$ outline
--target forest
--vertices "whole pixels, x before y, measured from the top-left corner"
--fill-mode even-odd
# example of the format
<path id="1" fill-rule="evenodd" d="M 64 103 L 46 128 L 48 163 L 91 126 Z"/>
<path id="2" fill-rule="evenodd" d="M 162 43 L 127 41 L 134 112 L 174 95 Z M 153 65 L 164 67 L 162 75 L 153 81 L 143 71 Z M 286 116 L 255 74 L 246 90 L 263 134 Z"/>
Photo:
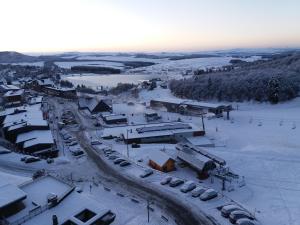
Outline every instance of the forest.
<path id="1" fill-rule="evenodd" d="M 232 101 L 248 101 L 253 100 L 261 102 L 265 102 L 268 101 L 275 104 L 279 102 L 290 100 L 298 96 L 300 88 L 300 52 L 290 52 L 274 55 L 270 60 L 259 60 L 254 62 L 248 63 L 243 62 L 234 64 L 234 69 L 229 71 L 218 71 L 210 73 L 201 73 L 190 78 L 178 80 L 171 80 L 169 86 L 173 94 L 182 98 L 188 98 L 198 100 L 205 100 Z"/>

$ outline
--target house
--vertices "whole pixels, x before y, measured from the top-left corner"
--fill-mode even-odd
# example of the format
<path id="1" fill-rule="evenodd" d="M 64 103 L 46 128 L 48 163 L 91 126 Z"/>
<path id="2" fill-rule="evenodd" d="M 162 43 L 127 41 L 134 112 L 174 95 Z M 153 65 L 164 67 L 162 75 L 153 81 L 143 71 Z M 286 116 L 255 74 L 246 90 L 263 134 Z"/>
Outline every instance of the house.
<path id="1" fill-rule="evenodd" d="M 5 105 L 8 107 L 14 106 L 18 106 L 22 104 L 24 97 L 24 89 L 20 89 L 18 90 L 14 90 L 8 91 L 4 94 L 3 98 L 4 98 Z"/>
<path id="2" fill-rule="evenodd" d="M 38 156 L 53 157 L 57 157 L 58 153 L 58 151 L 54 149 L 54 140 L 52 134 L 50 130 L 32 130 L 34 131 L 25 132 L 18 135 L 16 141 L 17 146 L 25 153 L 29 154 L 33 154 Z"/>
<path id="3" fill-rule="evenodd" d="M 43 102 L 43 96 L 39 96 L 35 97 L 32 97 L 28 99 L 28 103 L 29 105 L 40 104 Z"/>
<path id="4" fill-rule="evenodd" d="M 84 97 L 79 97 L 78 102 L 78 108 L 82 110 L 84 110 L 86 109 L 92 114 L 103 112 L 110 112 L 112 109 L 111 104 L 112 106 L 112 103 L 110 99 L 106 99 L 98 100 L 97 98 L 88 96 L 82 96 Z"/>
<path id="5" fill-rule="evenodd" d="M 14 85 L 8 85 L 2 84 L 4 85 L 0 85 L 0 93 L 4 93 L 3 94 L 9 91 L 16 91 L 20 89 L 20 88 Z"/>
<path id="6" fill-rule="evenodd" d="M 190 167 L 195 170 L 198 174 L 199 178 L 204 179 L 206 179 L 209 175 L 209 171 L 210 171 L 216 168 L 216 165 L 214 161 L 207 157 L 203 155 L 199 154 L 195 154 L 194 152 L 182 151 L 178 151 L 177 156 L 177 158 L 185 163 Z"/>
<path id="7" fill-rule="evenodd" d="M 163 123 L 147 124 L 128 126 L 122 126 L 115 128 L 105 128 L 102 136 L 103 138 L 112 137 L 121 137 L 125 143 L 175 143 L 181 139 L 185 137 L 202 136 L 206 133 L 202 129 L 191 123 L 173 122 L 171 123 Z"/>
<path id="8" fill-rule="evenodd" d="M 160 151 L 151 151 L 148 153 L 149 159 L 149 166 L 150 166 L 154 169 L 158 170 L 162 172 L 169 172 L 174 170 L 175 168 L 175 160 L 165 153 L 166 152 Z"/>
<path id="9" fill-rule="evenodd" d="M 49 86 L 47 86 L 43 88 L 43 92 L 49 95 L 60 97 L 62 98 L 75 99 L 77 98 L 77 93 L 75 88 L 65 88 Z"/>
<path id="10" fill-rule="evenodd" d="M 54 177 L 47 175 L 48 176 L 43 176 L 19 185 L 11 184 L 6 184 L 0 187 L 0 224 L 20 224 L 29 225 L 36 224 L 51 225 L 55 224 L 68 225 L 81 225 L 104 224 L 103 217 L 107 219 L 105 224 L 109 225 L 113 222 L 116 216 L 113 212 L 104 206 L 99 202 L 75 191 L 75 187 L 71 184 L 62 181 Z"/>
<path id="11" fill-rule="evenodd" d="M 37 91 L 41 91 L 46 87 L 50 87 L 54 86 L 54 82 L 49 78 L 44 78 L 46 79 L 40 79 L 31 81 L 30 84 L 31 88 L 32 88 Z"/>
<path id="12" fill-rule="evenodd" d="M 217 117 L 221 117 L 223 116 L 223 112 L 227 112 L 227 117 L 229 120 L 229 113 L 232 109 L 231 105 L 215 104 L 203 102 L 189 100 L 185 100 L 174 98 L 168 98 L 164 99 L 154 99 L 150 101 L 150 106 L 154 108 L 159 107 L 164 107 L 170 112 L 174 112 L 187 115 L 201 115 L 209 112 L 214 113 Z"/>

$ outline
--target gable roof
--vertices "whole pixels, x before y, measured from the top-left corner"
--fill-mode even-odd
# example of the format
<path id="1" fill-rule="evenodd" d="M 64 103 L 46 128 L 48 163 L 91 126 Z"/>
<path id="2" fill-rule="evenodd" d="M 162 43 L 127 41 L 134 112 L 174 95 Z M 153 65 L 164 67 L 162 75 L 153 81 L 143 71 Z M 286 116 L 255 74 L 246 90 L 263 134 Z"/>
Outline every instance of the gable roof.
<path id="1" fill-rule="evenodd" d="M 160 166 L 164 166 L 169 160 L 174 160 L 173 158 L 164 152 L 160 150 L 158 151 L 150 151 L 148 154 L 149 159 L 151 160 Z"/>

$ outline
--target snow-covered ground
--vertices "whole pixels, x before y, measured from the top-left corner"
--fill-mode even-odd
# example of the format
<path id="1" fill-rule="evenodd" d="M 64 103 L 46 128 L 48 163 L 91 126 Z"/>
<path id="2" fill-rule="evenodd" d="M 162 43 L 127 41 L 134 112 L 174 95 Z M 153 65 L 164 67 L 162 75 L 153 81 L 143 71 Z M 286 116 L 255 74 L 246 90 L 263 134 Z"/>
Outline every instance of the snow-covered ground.
<path id="1" fill-rule="evenodd" d="M 240 203 L 256 212 L 257 217 L 265 224 L 284 225 L 295 225 L 299 224 L 300 196 L 300 184 L 298 181 L 300 178 L 300 169 L 299 165 L 300 161 L 300 138 L 300 97 L 289 102 L 272 105 L 265 103 L 233 103 L 233 107 L 239 109 L 231 112 L 231 121 L 220 119 L 215 119 L 205 120 L 207 136 L 214 141 L 217 147 L 213 148 L 208 148 L 211 152 L 225 159 L 230 168 L 241 176 L 245 176 L 246 186 L 242 188 L 238 188 L 234 191 L 225 194 Z M 169 90 L 158 89 L 152 92 L 145 91 L 140 94 L 141 100 L 146 101 L 154 97 L 170 96 Z M 192 121 L 196 124 L 200 122 L 200 118 L 179 116 L 184 120 Z M 178 118 L 178 114 L 167 113 L 169 117 Z"/>

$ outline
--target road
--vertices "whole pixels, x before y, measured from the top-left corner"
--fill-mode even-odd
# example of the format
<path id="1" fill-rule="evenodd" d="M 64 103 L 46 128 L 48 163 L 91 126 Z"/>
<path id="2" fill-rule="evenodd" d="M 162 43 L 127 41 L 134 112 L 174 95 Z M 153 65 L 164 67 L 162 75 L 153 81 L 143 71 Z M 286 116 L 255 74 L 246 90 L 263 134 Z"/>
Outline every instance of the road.
<path id="1" fill-rule="evenodd" d="M 80 114 L 75 103 L 68 103 L 68 108 L 71 108 L 73 113 L 75 113 L 76 120 L 80 123 L 80 130 L 76 132 L 77 137 L 80 144 L 85 150 L 88 155 L 96 164 L 99 169 L 99 171 L 105 180 L 115 183 L 124 188 L 127 192 L 130 191 L 134 195 L 136 195 L 146 200 L 149 199 L 153 200 L 157 205 L 161 206 L 166 213 L 174 218 L 177 224 L 182 225 L 217 225 L 218 223 L 213 219 L 208 217 L 202 212 L 198 208 L 194 209 L 191 205 L 185 202 L 184 200 L 177 197 L 172 194 L 168 194 L 159 190 L 158 188 L 154 188 L 153 185 L 146 184 L 137 179 L 135 179 L 117 171 L 108 164 L 93 148 L 90 144 L 90 139 L 85 136 L 84 131 L 89 131 L 92 127 L 89 119 Z M 64 108 L 53 99 L 49 97 L 49 103 L 53 105 L 53 109 L 56 109 L 51 113 L 59 113 L 58 111 Z"/>

